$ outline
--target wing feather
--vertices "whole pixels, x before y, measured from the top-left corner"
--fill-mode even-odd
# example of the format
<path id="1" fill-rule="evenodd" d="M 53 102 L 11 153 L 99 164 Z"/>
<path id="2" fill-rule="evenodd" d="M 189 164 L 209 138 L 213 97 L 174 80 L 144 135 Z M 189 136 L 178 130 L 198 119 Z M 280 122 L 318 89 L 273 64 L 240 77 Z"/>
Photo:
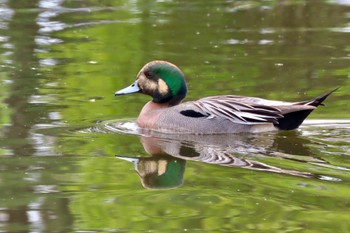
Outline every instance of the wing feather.
<path id="1" fill-rule="evenodd" d="M 258 105 L 251 97 L 248 102 L 247 99 L 239 96 L 228 95 L 226 96 L 220 96 L 208 97 L 192 102 L 195 106 L 199 108 L 207 117 L 207 119 L 211 119 L 217 117 L 224 118 L 232 122 L 243 124 L 253 124 L 270 123 L 277 124 L 279 118 L 284 118 L 281 112 L 278 108 L 265 105 L 259 103 Z"/>

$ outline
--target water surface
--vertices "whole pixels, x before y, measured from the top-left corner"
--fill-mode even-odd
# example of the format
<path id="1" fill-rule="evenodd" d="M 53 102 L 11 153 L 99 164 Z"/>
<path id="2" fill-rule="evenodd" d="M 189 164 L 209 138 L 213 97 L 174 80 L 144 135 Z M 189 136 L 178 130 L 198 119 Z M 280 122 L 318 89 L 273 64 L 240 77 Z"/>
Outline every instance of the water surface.
<path id="1" fill-rule="evenodd" d="M 349 105 L 350 75 L 350 5 L 348 1 L 130 1 L 104 0 L 100 1 L 56 0 L 0 0 L 0 232 L 7 232 L 293 232 L 350 232 L 349 198 L 350 166 L 350 109 Z M 139 131 L 133 122 L 149 96 L 133 95 L 114 98 L 114 92 L 132 83 L 140 68 L 153 59 L 164 59 L 177 64 L 185 73 L 189 89 L 188 100 L 219 94 L 237 94 L 292 101 L 309 99 L 340 86 L 326 101 L 324 106 L 314 111 L 300 129 L 294 131 L 212 136 L 168 135 Z"/>

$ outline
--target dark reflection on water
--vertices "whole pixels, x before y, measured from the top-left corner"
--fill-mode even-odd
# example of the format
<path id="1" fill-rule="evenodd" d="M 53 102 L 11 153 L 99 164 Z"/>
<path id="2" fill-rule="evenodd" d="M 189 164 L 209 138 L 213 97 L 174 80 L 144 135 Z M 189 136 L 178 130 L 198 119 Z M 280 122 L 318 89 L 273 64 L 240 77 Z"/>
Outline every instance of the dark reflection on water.
<path id="1" fill-rule="evenodd" d="M 267 158 L 280 159 L 326 167 L 333 167 L 331 165 L 312 149 L 312 145 L 323 145 L 319 142 L 302 136 L 302 132 L 298 131 L 286 131 L 258 134 L 207 135 L 175 134 L 166 134 L 138 129 L 136 125 L 131 122 L 121 123 L 108 122 L 103 125 L 106 130 L 124 133 L 139 134 L 144 150 L 153 157 L 128 157 L 124 155 L 117 155 L 117 158 L 126 160 L 135 164 L 135 168 L 141 179 L 143 185 L 147 188 L 173 188 L 182 185 L 183 174 L 186 165 L 185 161 L 189 160 L 230 167 L 237 167 L 254 170 L 284 174 L 300 177 L 312 178 L 331 181 L 341 181 L 340 178 L 321 174 L 314 172 L 301 171 L 289 169 L 283 162 L 279 165 L 270 165 L 263 161 Z M 335 121 L 318 121 L 319 125 L 327 122 L 329 127 L 338 128 L 350 128 L 349 121 L 344 121 L 345 124 L 334 123 Z M 96 128 L 92 130 L 98 131 L 103 129 Z M 311 130 L 313 125 L 308 126 Z M 347 170 L 350 168 L 341 168 Z"/>
<path id="2" fill-rule="evenodd" d="M 33 145 L 27 140 L 29 133 L 29 131 L 34 124 L 33 119 L 39 118 L 45 114 L 45 112 L 30 112 L 29 109 L 31 105 L 28 101 L 31 95 L 35 95 L 39 80 L 36 74 L 37 74 L 38 60 L 34 53 L 35 45 L 35 37 L 38 30 L 38 26 L 35 19 L 38 17 L 38 12 L 27 13 L 23 14 L 19 11 L 22 7 L 35 8 L 37 1 L 10 1 L 9 6 L 14 12 L 13 18 L 8 25 L 8 41 L 12 46 L 12 52 L 10 60 L 15 61 L 12 66 L 13 71 L 10 78 L 12 81 L 10 95 L 6 98 L 5 102 L 13 112 L 11 116 L 11 124 L 5 132 L 4 137 L 14 142 L 18 141 L 22 141 L 19 145 L 15 142 L 11 149 L 12 149 L 14 155 L 29 156 L 33 154 L 34 150 Z"/>

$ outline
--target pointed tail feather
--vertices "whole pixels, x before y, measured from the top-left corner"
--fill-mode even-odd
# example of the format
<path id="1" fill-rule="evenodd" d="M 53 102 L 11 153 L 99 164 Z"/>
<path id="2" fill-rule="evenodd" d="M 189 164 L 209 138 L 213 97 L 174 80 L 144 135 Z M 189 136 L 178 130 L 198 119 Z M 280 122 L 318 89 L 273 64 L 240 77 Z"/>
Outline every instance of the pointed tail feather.
<path id="1" fill-rule="evenodd" d="M 306 110 L 301 110 L 293 112 L 290 112 L 286 114 L 285 113 L 283 118 L 278 119 L 278 124 L 275 124 L 276 127 L 282 130 L 292 130 L 298 128 L 306 118 L 313 110 L 314 109 L 304 109 Z M 333 90 L 308 101 L 299 102 L 296 104 L 301 105 L 310 105 L 316 107 L 323 104 L 321 103 L 332 93 L 338 89 L 340 88 L 338 87 Z"/>
<path id="2" fill-rule="evenodd" d="M 300 102 L 300 104 L 306 105 L 310 105 L 316 107 L 320 105 L 324 105 L 322 103 L 328 96 L 340 88 L 338 87 L 333 90 L 326 93 L 317 97 L 307 101 Z"/>

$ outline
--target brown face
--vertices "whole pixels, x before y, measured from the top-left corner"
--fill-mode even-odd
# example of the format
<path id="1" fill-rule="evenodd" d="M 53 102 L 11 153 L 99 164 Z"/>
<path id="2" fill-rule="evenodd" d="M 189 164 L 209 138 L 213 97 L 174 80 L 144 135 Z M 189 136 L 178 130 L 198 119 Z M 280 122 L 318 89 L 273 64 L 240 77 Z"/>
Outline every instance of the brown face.
<path id="1" fill-rule="evenodd" d="M 149 76 L 147 71 L 145 72 L 140 72 L 139 77 L 138 75 L 137 81 L 139 88 L 140 88 L 142 93 L 147 94 L 152 96 L 156 93 L 161 95 L 164 96 L 168 94 L 169 93 L 169 89 L 167 85 L 164 80 L 161 79 L 156 76 Z"/>

